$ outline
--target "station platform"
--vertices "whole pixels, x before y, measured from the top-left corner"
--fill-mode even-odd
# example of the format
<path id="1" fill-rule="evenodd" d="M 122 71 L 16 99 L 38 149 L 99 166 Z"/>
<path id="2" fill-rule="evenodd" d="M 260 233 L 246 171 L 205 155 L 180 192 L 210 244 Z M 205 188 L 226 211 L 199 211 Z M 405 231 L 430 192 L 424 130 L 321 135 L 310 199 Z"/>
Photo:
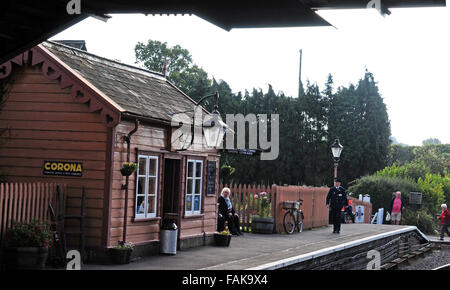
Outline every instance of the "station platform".
<path id="1" fill-rule="evenodd" d="M 340 234 L 332 234 L 332 226 L 312 229 L 290 235 L 284 234 L 256 234 L 246 233 L 242 236 L 233 236 L 229 247 L 202 246 L 177 252 L 177 255 L 157 255 L 145 257 L 126 265 L 104 265 L 88 264 L 83 266 L 81 270 L 239 270 L 305 269 L 364 269 L 368 261 L 367 252 L 374 248 L 381 253 L 381 263 L 394 259 L 399 255 L 429 243 L 429 239 L 413 226 L 380 225 L 370 224 L 342 224 Z"/>

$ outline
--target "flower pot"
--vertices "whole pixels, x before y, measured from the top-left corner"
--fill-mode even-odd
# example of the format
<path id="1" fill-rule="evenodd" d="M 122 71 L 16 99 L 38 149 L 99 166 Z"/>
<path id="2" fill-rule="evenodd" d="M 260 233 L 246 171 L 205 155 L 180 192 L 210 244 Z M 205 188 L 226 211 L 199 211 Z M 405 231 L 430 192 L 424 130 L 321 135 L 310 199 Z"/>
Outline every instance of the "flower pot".
<path id="1" fill-rule="evenodd" d="M 130 168 L 121 168 L 120 173 L 121 171 L 122 176 L 130 176 L 134 171 L 134 169 Z"/>
<path id="2" fill-rule="evenodd" d="M 232 235 L 228 234 L 214 234 L 214 239 L 216 247 L 217 246 L 228 247 L 230 244 L 231 239 Z"/>
<path id="3" fill-rule="evenodd" d="M 251 227 L 252 233 L 272 234 L 273 233 L 274 225 L 274 218 L 270 217 L 257 217 L 253 216 L 252 219 Z"/>
<path id="4" fill-rule="evenodd" d="M 40 270 L 45 269 L 45 265 L 47 260 L 48 254 L 48 247 L 9 247 L 4 249 L 4 264 L 7 269 L 22 270 Z"/>
<path id="5" fill-rule="evenodd" d="M 132 251 L 131 249 L 117 249 L 113 248 L 109 250 L 111 251 L 110 252 L 113 263 L 118 264 L 129 264 Z"/>

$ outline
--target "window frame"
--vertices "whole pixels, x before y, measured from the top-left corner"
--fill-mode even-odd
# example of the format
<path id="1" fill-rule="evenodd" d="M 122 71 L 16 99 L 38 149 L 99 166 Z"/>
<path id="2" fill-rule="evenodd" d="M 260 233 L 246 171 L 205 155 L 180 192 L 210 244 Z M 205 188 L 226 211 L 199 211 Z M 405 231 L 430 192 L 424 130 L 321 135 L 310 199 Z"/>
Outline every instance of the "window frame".
<path id="1" fill-rule="evenodd" d="M 185 187 L 184 210 L 186 216 L 195 215 L 200 215 L 202 212 L 202 194 L 203 194 L 204 160 L 192 159 L 188 158 L 186 165 L 186 180 Z M 187 208 L 187 198 L 189 194 L 191 197 L 191 207 L 189 211 Z M 195 196 L 199 196 L 198 210 L 194 210 L 195 201 Z M 189 177 L 189 163 L 193 163 L 193 168 L 192 175 L 193 176 Z M 189 180 L 192 180 L 192 185 L 191 192 L 193 193 L 188 194 L 188 188 Z M 196 180 L 200 181 L 200 185 L 198 189 L 199 193 L 195 193 Z M 201 176 L 197 177 L 197 163 L 201 164 L 200 175 Z"/>
<path id="2" fill-rule="evenodd" d="M 159 196 L 158 192 L 159 188 L 159 156 L 151 154 L 142 154 L 138 154 L 137 162 L 138 166 L 136 172 L 136 178 L 135 201 L 135 206 L 134 215 L 136 220 L 143 219 L 153 218 L 157 217 L 158 211 L 158 200 Z M 148 214 L 148 202 L 149 196 L 154 196 L 154 212 Z M 138 201 L 138 197 L 144 196 L 144 213 L 138 213 L 138 207 L 139 209 Z M 149 194 L 148 190 L 149 188 L 149 181 L 151 178 L 155 178 L 155 184 L 154 193 Z M 144 194 L 138 194 L 139 186 L 139 179 L 144 177 Z M 145 175 L 140 174 L 140 160 L 145 158 Z M 156 160 L 155 170 L 155 174 L 153 175 L 150 174 L 150 160 Z"/>

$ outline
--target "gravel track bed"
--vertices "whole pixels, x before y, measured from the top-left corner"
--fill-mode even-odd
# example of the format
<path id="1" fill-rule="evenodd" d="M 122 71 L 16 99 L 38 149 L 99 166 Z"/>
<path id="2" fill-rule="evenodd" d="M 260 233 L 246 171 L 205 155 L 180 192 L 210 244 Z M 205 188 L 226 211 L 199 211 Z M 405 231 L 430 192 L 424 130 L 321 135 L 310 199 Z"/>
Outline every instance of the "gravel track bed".
<path id="1" fill-rule="evenodd" d="M 431 250 L 431 253 L 428 253 L 422 258 L 419 257 L 414 260 L 407 263 L 402 264 L 398 266 L 398 270 L 431 270 L 440 266 L 450 263 L 450 248 L 443 248 L 441 249 L 437 248 Z"/>

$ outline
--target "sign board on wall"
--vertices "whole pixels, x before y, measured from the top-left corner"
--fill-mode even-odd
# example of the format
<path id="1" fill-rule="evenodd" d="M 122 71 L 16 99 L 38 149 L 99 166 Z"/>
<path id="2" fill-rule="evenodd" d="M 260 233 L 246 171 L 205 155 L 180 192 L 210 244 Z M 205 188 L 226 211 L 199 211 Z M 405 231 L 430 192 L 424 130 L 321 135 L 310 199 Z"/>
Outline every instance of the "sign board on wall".
<path id="1" fill-rule="evenodd" d="M 357 205 L 355 209 L 355 223 L 364 223 L 364 206 L 360 205 Z"/>
<path id="2" fill-rule="evenodd" d="M 208 161 L 207 164 L 207 195 L 215 195 L 216 181 L 216 162 L 214 161 Z"/>
<path id="3" fill-rule="evenodd" d="M 44 161 L 43 170 L 43 174 L 46 175 L 64 176 L 81 177 L 82 175 L 83 167 L 81 162 L 59 161 Z"/>

